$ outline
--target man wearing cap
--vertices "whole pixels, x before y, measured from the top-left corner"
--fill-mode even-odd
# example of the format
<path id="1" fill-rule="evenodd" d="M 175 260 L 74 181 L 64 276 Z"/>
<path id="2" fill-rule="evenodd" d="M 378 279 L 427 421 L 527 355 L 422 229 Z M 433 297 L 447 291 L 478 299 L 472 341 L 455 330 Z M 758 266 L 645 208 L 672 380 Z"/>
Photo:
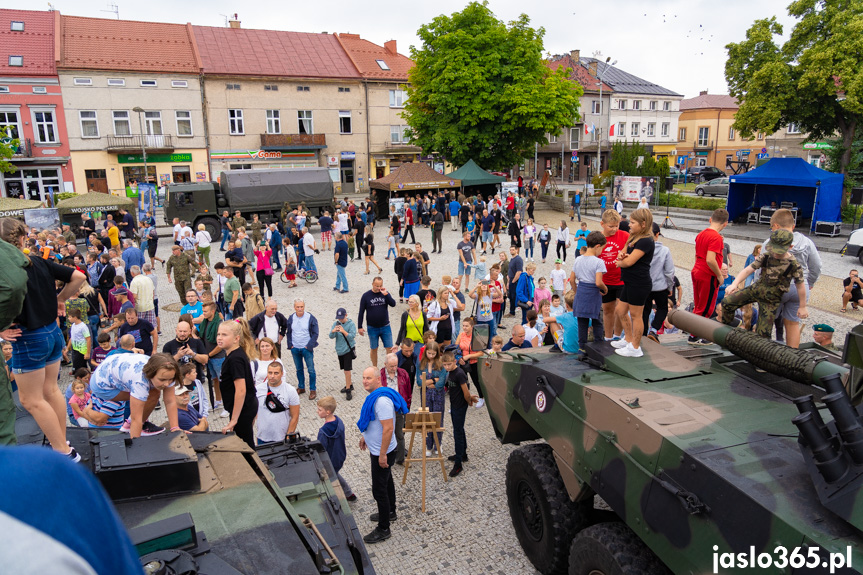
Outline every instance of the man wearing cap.
<path id="1" fill-rule="evenodd" d="M 208 427 L 208 421 L 206 417 L 201 417 L 197 410 L 190 403 L 190 390 L 183 386 L 176 386 L 175 391 L 177 407 L 178 425 L 182 430 L 194 432 L 201 431 L 207 431 Z"/>
<path id="2" fill-rule="evenodd" d="M 815 343 L 824 348 L 835 353 L 840 354 L 842 353 L 842 349 L 833 343 L 834 328 L 832 326 L 825 324 L 817 324 L 813 326 L 813 339 Z"/>
<path id="3" fill-rule="evenodd" d="M 174 273 L 174 284 L 181 302 L 185 301 L 186 292 L 192 288 L 192 283 L 191 279 L 192 275 L 197 268 L 197 263 L 194 257 L 183 252 L 181 247 L 176 244 L 172 246 L 172 255 L 167 259 L 166 272 L 169 283 L 171 280 L 171 274 Z"/>
<path id="4" fill-rule="evenodd" d="M 761 254 L 741 272 L 727 289 L 722 305 L 721 322 L 730 326 L 734 318 L 734 312 L 744 305 L 759 302 L 759 313 L 756 332 L 759 336 L 769 339 L 772 332 L 774 319 L 784 294 L 789 291 L 791 281 L 795 283 L 800 302 L 797 317 L 804 319 L 808 317 L 806 302 L 805 279 L 803 269 L 794 256 L 789 253 L 793 240 L 792 232 L 782 229 L 777 229 L 772 232 L 769 240 Z M 760 277 L 750 285 L 738 291 L 737 286 L 756 270 L 761 270 Z"/>
<path id="5" fill-rule="evenodd" d="M 352 320 L 348 318 L 347 310 L 344 308 L 339 308 L 336 313 L 336 320 L 332 325 L 329 338 L 335 340 L 335 350 L 337 354 L 340 369 L 342 369 L 345 379 L 345 387 L 339 391 L 345 394 L 348 401 L 352 400 L 352 383 L 351 378 L 352 366 L 352 362 L 355 357 L 355 339 L 357 334 L 357 330 L 356 326 Z"/>
<path id="6" fill-rule="evenodd" d="M 62 237 L 70 244 L 75 244 L 76 240 L 75 234 L 71 231 L 69 222 L 62 222 Z"/>

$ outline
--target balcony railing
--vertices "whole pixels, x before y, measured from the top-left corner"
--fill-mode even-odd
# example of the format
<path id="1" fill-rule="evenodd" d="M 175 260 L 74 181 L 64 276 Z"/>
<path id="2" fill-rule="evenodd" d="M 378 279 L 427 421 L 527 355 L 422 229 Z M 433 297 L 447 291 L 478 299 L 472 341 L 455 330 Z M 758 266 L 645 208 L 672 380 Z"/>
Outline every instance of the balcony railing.
<path id="1" fill-rule="evenodd" d="M 32 157 L 32 152 L 31 141 L 28 137 L 24 139 L 19 139 L 17 147 L 15 147 L 13 154 L 13 158 L 27 158 Z M 2 141 L 9 144 L 12 140 L 4 138 L 0 141 Z"/>
<path id="2" fill-rule="evenodd" d="M 714 140 L 708 140 L 710 141 L 702 140 L 696 140 L 693 145 L 693 149 L 698 150 L 708 150 L 713 149 L 714 145 Z"/>
<path id="3" fill-rule="evenodd" d="M 174 151 L 173 136 L 165 133 L 164 135 L 142 135 L 120 136 L 107 136 L 107 151 L 115 153 L 127 153 L 140 152 L 144 147 L 148 152 L 167 151 Z"/>
<path id="4" fill-rule="evenodd" d="M 263 149 L 272 148 L 290 148 L 307 147 L 326 148 L 326 134 L 261 134 L 261 146 Z"/>
<path id="5" fill-rule="evenodd" d="M 422 148 L 409 142 L 393 142 L 390 140 L 386 140 L 384 143 L 384 149 L 391 152 L 396 151 L 414 153 L 421 152 Z"/>

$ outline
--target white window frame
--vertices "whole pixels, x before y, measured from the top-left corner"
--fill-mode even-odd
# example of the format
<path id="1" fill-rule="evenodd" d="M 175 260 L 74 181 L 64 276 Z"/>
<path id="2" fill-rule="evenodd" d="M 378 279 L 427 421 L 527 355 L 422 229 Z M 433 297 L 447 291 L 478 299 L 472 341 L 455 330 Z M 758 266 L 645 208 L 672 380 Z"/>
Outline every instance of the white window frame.
<path id="1" fill-rule="evenodd" d="M 297 114 L 298 128 L 298 133 L 301 134 L 305 133 L 309 135 L 314 134 L 314 122 L 313 118 L 314 116 L 312 110 L 298 110 Z M 300 126 L 303 126 L 303 122 L 308 122 L 308 126 L 301 129 Z"/>
<path id="2" fill-rule="evenodd" d="M 186 138 L 194 137 L 194 134 L 191 111 L 189 110 L 176 110 L 175 115 L 176 133 L 177 137 Z M 188 121 L 189 130 L 189 134 L 183 134 L 180 128 L 181 123 L 184 123 Z M 186 116 L 181 116 L 181 114 L 186 114 Z"/>
<path id="3" fill-rule="evenodd" d="M 801 133 L 800 128 L 798 123 L 792 122 L 787 125 L 786 132 L 788 134 L 799 134 Z"/>
<path id="4" fill-rule="evenodd" d="M 171 83 L 171 87 L 174 88 L 187 88 L 188 86 L 188 81 L 186 80 L 172 80 Z"/>
<path id="5" fill-rule="evenodd" d="M 59 137 L 56 114 L 56 109 L 53 107 L 30 107 L 34 138 L 35 142 L 39 144 L 59 144 Z M 39 130 L 40 126 L 50 127 L 53 132 L 53 139 L 49 140 L 40 138 Z M 37 114 L 44 114 L 51 113 L 51 122 L 37 121 Z"/>
<path id="6" fill-rule="evenodd" d="M 592 114 L 594 115 L 598 115 L 602 112 L 600 112 L 600 108 L 601 108 L 599 100 L 592 100 L 591 105 Z"/>
<path id="7" fill-rule="evenodd" d="M 627 108 L 627 100 L 625 99 L 619 99 L 618 102 L 618 109 L 621 110 L 626 110 Z"/>
<path id="8" fill-rule="evenodd" d="M 107 81 L 107 85 L 110 86 L 116 86 L 114 87 L 121 86 L 119 87 L 125 86 L 125 79 L 119 78 L 108 78 Z"/>
<path id="9" fill-rule="evenodd" d="M 17 139 L 20 139 L 22 134 L 22 124 L 21 117 L 20 108 L 16 106 L 17 107 L 4 106 L 6 107 L 0 107 L 0 112 L 5 114 L 14 113 L 16 117 L 16 120 L 14 124 L 17 132 Z M 7 134 L 0 132 L 0 137 L 8 137 Z M 11 121 L 10 123 L 5 124 L 8 125 L 12 125 Z"/>
<path id="10" fill-rule="evenodd" d="M 144 112 L 144 124 L 145 134 L 148 136 L 160 136 L 165 134 L 162 120 L 161 111 L 149 110 Z M 158 121 L 159 132 L 158 134 L 152 129 L 155 125 Z"/>
<path id="11" fill-rule="evenodd" d="M 243 109 L 228 109 L 229 131 L 229 135 L 245 135 L 244 128 Z"/>
<path id="12" fill-rule="evenodd" d="M 389 90 L 390 98 L 390 108 L 403 108 L 408 98 L 406 90 Z"/>
<path id="13" fill-rule="evenodd" d="M 758 132 L 757 136 L 757 140 L 763 140 L 764 138 L 764 134 L 762 132 Z"/>
<path id="14" fill-rule="evenodd" d="M 557 142 L 557 136 L 552 134 L 549 134 L 548 137 L 548 143 L 551 144 L 556 144 Z"/>
<path id="15" fill-rule="evenodd" d="M 265 111 L 266 123 L 266 134 L 281 134 L 280 110 L 274 109 L 269 109 Z"/>
<path id="16" fill-rule="evenodd" d="M 157 87 L 157 80 L 155 79 L 141 79 L 140 82 L 140 86 L 143 87 Z"/>
<path id="17" fill-rule="evenodd" d="M 663 111 L 671 111 L 671 102 L 669 101 L 664 101 L 663 104 Z"/>
<path id="18" fill-rule="evenodd" d="M 702 126 L 703 127 L 698 127 L 698 136 L 696 142 L 699 147 L 706 147 L 709 145 L 710 135 L 710 128 Z M 702 139 L 702 132 L 705 135 Z"/>
<path id="19" fill-rule="evenodd" d="M 570 148 L 577 148 L 579 144 L 580 133 L 583 128 L 574 127 L 570 129 Z"/>
<path id="20" fill-rule="evenodd" d="M 668 122 L 663 122 L 661 125 L 661 137 L 667 138 L 669 136 L 670 130 L 670 123 Z"/>
<path id="21" fill-rule="evenodd" d="M 633 137 L 639 137 L 640 135 L 640 122 L 632 122 L 631 124 L 630 135 Z"/>
<path id="22" fill-rule="evenodd" d="M 386 63 L 385 61 L 381 59 L 377 59 L 376 62 L 380 69 L 385 70 L 390 70 L 390 68 Z"/>
<path id="23" fill-rule="evenodd" d="M 679 127 L 679 130 L 678 141 L 684 141 L 686 140 L 687 132 L 687 128 L 685 127 Z"/>
<path id="24" fill-rule="evenodd" d="M 47 87 L 45 86 L 34 86 L 32 90 L 34 94 L 47 94 L 48 92 Z"/>
<path id="25" fill-rule="evenodd" d="M 647 137 L 655 137 L 656 133 L 655 129 L 657 125 L 653 122 L 649 122 L 647 125 Z"/>
<path id="26" fill-rule="evenodd" d="M 350 110 L 339 110 L 338 114 L 339 118 L 339 134 L 352 134 L 352 116 Z M 343 118 L 347 118 L 348 122 L 348 126 L 349 130 L 345 131 L 343 130 L 342 121 Z"/>
<path id="27" fill-rule="evenodd" d="M 398 143 L 406 143 L 409 141 L 405 136 L 406 125 L 390 125 L 390 142 L 395 144 Z"/>
<path id="28" fill-rule="evenodd" d="M 92 86 L 93 84 L 92 79 L 87 77 L 76 77 L 72 79 L 75 86 Z"/>
<path id="29" fill-rule="evenodd" d="M 735 131 L 732 125 L 731 127 L 729 127 L 728 139 L 730 140 L 734 140 L 735 138 Z"/>
<path id="30" fill-rule="evenodd" d="M 618 123 L 617 136 L 620 137 L 626 137 L 626 129 L 627 123 L 625 122 L 620 122 Z"/>
<path id="31" fill-rule="evenodd" d="M 8 60 L 8 65 L 11 67 L 23 67 L 23 55 L 9 55 Z"/>
<path id="32" fill-rule="evenodd" d="M 657 106 L 657 101 L 653 100 L 650 100 L 649 103 L 649 110 L 652 111 L 657 111 L 658 107 Z"/>
<path id="33" fill-rule="evenodd" d="M 100 136 L 97 113 L 95 110 L 79 110 L 79 122 L 81 138 L 84 139 L 98 139 Z M 95 135 L 86 135 L 85 122 L 92 122 L 95 126 Z M 92 114 L 92 116 L 84 117 L 84 114 Z"/>
<path id="34" fill-rule="evenodd" d="M 635 99 L 637 100 L 633 100 L 632 109 L 637 111 L 642 109 L 641 104 L 641 100 Z"/>
<path id="35" fill-rule="evenodd" d="M 264 90 L 267 91 L 278 91 L 279 86 L 276 84 L 265 84 L 264 86 Z"/>
<path id="36" fill-rule="evenodd" d="M 25 23 L 22 21 L 11 21 L 10 24 L 10 31 L 21 32 L 25 31 Z"/>
<path id="37" fill-rule="evenodd" d="M 131 124 L 131 116 L 129 110 L 112 110 L 112 125 L 115 138 L 116 137 L 132 137 Z M 127 124 L 128 133 L 124 134 L 117 133 L 117 128 L 118 122 Z M 121 117 L 118 118 L 117 114 L 125 114 L 125 118 Z"/>
<path id="38" fill-rule="evenodd" d="M 5 86 L 0 86 L 0 93 L 9 93 L 9 87 L 4 85 Z"/>

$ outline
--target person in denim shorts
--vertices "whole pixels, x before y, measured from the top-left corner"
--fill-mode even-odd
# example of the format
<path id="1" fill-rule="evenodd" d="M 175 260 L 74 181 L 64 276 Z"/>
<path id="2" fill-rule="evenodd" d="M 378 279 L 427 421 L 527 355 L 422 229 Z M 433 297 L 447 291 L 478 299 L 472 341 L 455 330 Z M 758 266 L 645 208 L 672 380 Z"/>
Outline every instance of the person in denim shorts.
<path id="1" fill-rule="evenodd" d="M 24 300 L 21 312 L 11 325 L 0 331 L 0 338 L 12 342 L 13 350 L 11 366 L 18 387 L 21 404 L 33 417 L 54 450 L 69 457 L 74 461 L 81 461 L 78 453 L 66 443 L 66 412 L 64 398 L 57 384 L 62 353 L 65 341 L 57 323 L 58 313 L 65 315 L 65 303 L 67 299 L 76 295 L 80 286 L 86 281 L 86 275 L 74 268 L 60 265 L 32 254 L 27 271 L 27 294 Z M 24 251 L 27 239 L 27 229 L 21 221 L 3 217 L 0 221 L 0 238 Z M 58 294 L 55 289 L 55 279 L 66 284 Z"/>

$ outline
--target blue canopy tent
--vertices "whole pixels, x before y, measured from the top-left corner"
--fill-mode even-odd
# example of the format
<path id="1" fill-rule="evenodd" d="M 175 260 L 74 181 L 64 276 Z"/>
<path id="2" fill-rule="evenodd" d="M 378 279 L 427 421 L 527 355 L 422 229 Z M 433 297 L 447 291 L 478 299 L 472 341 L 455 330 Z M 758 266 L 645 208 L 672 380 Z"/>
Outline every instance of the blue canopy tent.
<path id="1" fill-rule="evenodd" d="M 783 202 L 795 202 L 798 209 L 799 220 L 811 219 L 810 230 L 814 230 L 816 221 L 835 222 L 841 221 L 841 205 L 843 190 L 844 175 L 830 172 L 820 169 L 799 158 L 773 158 L 760 167 L 745 174 L 731 176 L 726 206 L 732 221 L 773 202 L 778 206 Z"/>

